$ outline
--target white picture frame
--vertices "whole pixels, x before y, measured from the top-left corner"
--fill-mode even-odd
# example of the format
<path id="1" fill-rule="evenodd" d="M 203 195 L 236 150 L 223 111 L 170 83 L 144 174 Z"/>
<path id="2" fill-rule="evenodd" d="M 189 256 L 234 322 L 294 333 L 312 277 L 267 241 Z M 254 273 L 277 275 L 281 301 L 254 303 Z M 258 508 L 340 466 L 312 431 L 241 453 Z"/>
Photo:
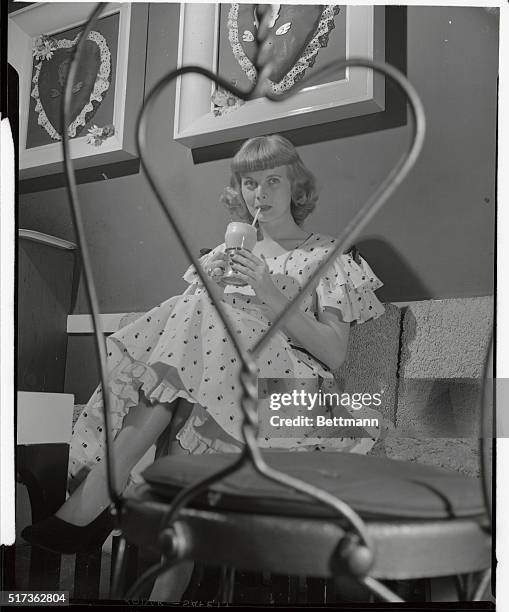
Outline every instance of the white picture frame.
<path id="1" fill-rule="evenodd" d="M 213 115 L 211 98 L 215 87 L 214 83 L 200 75 L 189 73 L 177 78 L 174 126 L 174 139 L 191 149 L 233 141 L 264 134 L 279 132 L 383 111 L 385 103 L 385 81 L 383 76 L 361 68 L 346 68 L 346 79 L 306 88 L 282 103 L 260 98 L 248 102 L 231 112 L 218 116 Z M 180 16 L 178 66 L 199 65 L 216 73 L 218 64 L 219 4 L 181 3 Z M 383 61 L 385 54 L 385 15 L 383 6 L 347 6 L 346 10 L 346 57 L 360 56 L 377 61 Z"/>
<path id="2" fill-rule="evenodd" d="M 116 132 L 97 146 L 87 141 L 87 133 L 70 140 L 71 155 L 77 169 L 129 160 L 137 157 L 135 142 L 135 125 L 144 90 L 145 56 L 148 8 L 146 4 L 112 3 L 105 7 L 100 17 L 119 12 L 119 25 L 113 111 L 113 124 Z M 8 35 L 8 59 L 19 75 L 19 167 L 21 180 L 63 172 L 63 157 L 61 140 L 30 148 L 26 148 L 29 110 L 34 101 L 31 95 L 33 62 L 32 53 L 34 42 L 40 35 L 52 35 L 84 24 L 94 8 L 94 3 L 69 2 L 56 5 L 52 3 L 37 3 L 9 14 Z"/>

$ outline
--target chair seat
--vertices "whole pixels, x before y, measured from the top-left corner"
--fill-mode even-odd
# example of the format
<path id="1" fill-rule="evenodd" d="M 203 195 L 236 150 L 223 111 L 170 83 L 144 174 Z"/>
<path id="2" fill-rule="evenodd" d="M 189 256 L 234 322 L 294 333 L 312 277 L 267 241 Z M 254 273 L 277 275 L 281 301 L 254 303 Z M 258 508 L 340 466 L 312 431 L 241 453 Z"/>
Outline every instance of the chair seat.
<path id="1" fill-rule="evenodd" d="M 480 481 L 457 473 L 419 464 L 354 454 L 322 452 L 303 453 L 267 451 L 262 454 L 270 466 L 327 491 L 347 503 L 366 519 L 391 521 L 399 519 L 426 520 L 461 518 L 480 518 L 485 514 Z M 246 465 L 236 473 L 212 485 L 205 494 L 200 495 L 192 502 L 191 507 L 224 511 L 278 516 L 328 518 L 337 517 L 334 511 L 302 494 L 272 482 L 255 472 L 251 465 Z M 170 500 L 182 489 L 216 472 L 235 461 L 237 457 L 231 454 L 206 454 L 208 455 L 170 456 L 159 459 L 141 474 L 155 496 L 164 500 Z"/>
<path id="2" fill-rule="evenodd" d="M 346 530 L 336 522 L 323 519 L 253 514 L 246 509 L 243 513 L 185 508 L 180 511 L 176 523 L 179 532 L 185 534 L 184 558 L 212 566 L 228 566 L 247 571 L 266 571 L 278 574 L 324 577 L 332 577 L 331 561 Z M 373 578 L 401 580 L 462 574 L 481 571 L 491 566 L 491 537 L 477 520 L 466 519 L 432 521 L 367 521 L 367 529 L 375 547 L 375 561 L 370 573 Z M 125 537 L 138 546 L 164 555 L 167 550 L 160 533 L 166 526 L 171 503 L 157 500 L 148 485 L 140 485 L 129 492 L 121 517 L 121 527 Z"/>

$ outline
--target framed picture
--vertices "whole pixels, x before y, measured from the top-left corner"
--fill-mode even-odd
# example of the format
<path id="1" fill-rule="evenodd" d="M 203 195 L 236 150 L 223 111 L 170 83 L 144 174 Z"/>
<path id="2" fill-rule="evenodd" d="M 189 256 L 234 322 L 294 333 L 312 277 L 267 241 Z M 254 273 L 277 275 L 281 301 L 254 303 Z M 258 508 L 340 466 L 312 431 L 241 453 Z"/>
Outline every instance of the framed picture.
<path id="1" fill-rule="evenodd" d="M 82 61 L 72 90 L 71 123 L 68 129 L 72 155 L 77 168 L 103 165 L 135 158 L 135 121 L 143 95 L 145 59 L 144 54 L 147 26 L 147 4 L 110 3 L 102 13 L 87 38 Z M 72 2 L 59 4 L 57 11 L 54 4 L 36 3 L 9 15 L 8 45 L 9 61 L 19 74 L 19 157 L 20 179 L 27 179 L 61 172 L 63 168 L 61 113 L 64 81 L 73 49 L 77 43 L 84 24 L 95 5 L 91 3 Z"/>
<path id="2" fill-rule="evenodd" d="M 284 102 L 273 102 L 260 98 L 245 103 L 217 90 L 216 85 L 202 76 L 187 73 L 177 80 L 174 139 L 188 147 L 195 148 L 234 141 L 252 136 L 294 129 L 384 111 L 385 85 L 384 76 L 356 67 L 340 71 L 306 88 Z M 311 76 L 315 70 L 333 60 L 359 56 L 380 61 L 384 59 L 385 39 L 384 6 L 297 5 L 272 5 L 270 27 L 274 64 L 270 78 L 272 90 L 276 93 L 283 92 L 303 77 Z M 253 63 L 257 21 L 253 4 L 203 4 L 181 3 L 178 65 L 200 65 L 222 76 L 241 89 L 248 89 L 257 77 Z"/>

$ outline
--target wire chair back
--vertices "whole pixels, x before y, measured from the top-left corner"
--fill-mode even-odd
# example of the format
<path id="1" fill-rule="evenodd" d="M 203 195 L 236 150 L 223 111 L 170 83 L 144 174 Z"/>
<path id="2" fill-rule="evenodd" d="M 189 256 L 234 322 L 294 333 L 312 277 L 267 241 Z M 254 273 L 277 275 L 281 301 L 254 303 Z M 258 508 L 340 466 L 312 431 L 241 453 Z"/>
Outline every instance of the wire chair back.
<path id="1" fill-rule="evenodd" d="M 349 525 L 351 532 L 345 558 L 350 571 L 377 596 L 386 601 L 401 601 L 399 597 L 378 581 L 368 576 L 374 557 L 374 548 L 364 521 L 351 507 L 326 491 L 270 467 L 266 462 L 257 443 L 257 411 L 256 358 L 281 326 L 284 319 L 296 308 L 308 289 L 332 263 L 333 259 L 351 245 L 370 221 L 381 209 L 408 175 L 417 160 L 423 145 L 425 134 L 425 117 L 422 104 L 415 89 L 403 74 L 388 64 L 355 57 L 332 62 L 316 70 L 312 76 L 301 80 L 285 93 L 276 96 L 270 92 L 268 79 L 271 69 L 268 41 L 269 5 L 258 5 L 260 24 L 258 31 L 258 52 L 254 62 L 258 72 L 257 81 L 249 91 L 243 91 L 231 85 L 227 80 L 199 66 L 183 66 L 169 72 L 159 80 L 146 97 L 138 117 L 136 138 L 139 155 L 148 181 L 165 215 L 189 261 L 193 264 L 214 305 L 241 363 L 240 378 L 242 393 L 240 408 L 243 417 L 242 432 L 245 444 L 241 453 L 229 466 L 181 491 L 172 501 L 164 523 L 167 538 L 177 537 L 172 528 L 180 511 L 201 492 L 249 463 L 261 475 L 270 480 L 300 492 L 334 510 L 339 520 Z M 204 272 L 190 247 L 188 237 L 147 161 L 149 119 L 153 108 L 161 93 L 178 77 L 191 73 L 199 74 L 240 99 L 247 101 L 262 95 L 275 102 L 282 101 L 321 78 L 344 68 L 366 68 L 390 78 L 407 96 L 412 124 L 412 137 L 408 148 L 382 183 L 341 232 L 334 247 L 318 266 L 297 295 L 279 314 L 249 353 L 243 349 L 221 302 L 214 294 L 214 281 Z M 115 481 L 114 458 L 112 450 L 106 345 L 101 323 L 89 252 L 85 236 L 67 130 L 63 129 L 62 139 L 65 171 L 72 215 L 83 266 L 86 291 L 91 311 L 103 393 L 105 428 L 108 490 L 112 503 L 112 512 L 119 517 L 122 510 L 122 495 Z M 72 88 L 87 36 L 97 20 L 105 4 L 100 2 L 93 10 L 75 49 L 65 82 L 62 110 L 62 126 L 69 126 Z M 151 573 L 150 578 L 168 566 L 163 564 Z"/>

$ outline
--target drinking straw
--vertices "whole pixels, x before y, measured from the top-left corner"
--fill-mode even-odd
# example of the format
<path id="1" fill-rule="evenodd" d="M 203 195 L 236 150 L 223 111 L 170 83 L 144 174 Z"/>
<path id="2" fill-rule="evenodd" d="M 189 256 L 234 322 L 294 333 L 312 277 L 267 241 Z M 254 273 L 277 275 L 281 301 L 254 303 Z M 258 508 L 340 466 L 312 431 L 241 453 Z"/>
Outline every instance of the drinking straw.
<path id="1" fill-rule="evenodd" d="M 252 226 L 255 226 L 256 223 L 259 215 L 261 211 L 261 210 L 259 207 L 252 222 Z"/>

